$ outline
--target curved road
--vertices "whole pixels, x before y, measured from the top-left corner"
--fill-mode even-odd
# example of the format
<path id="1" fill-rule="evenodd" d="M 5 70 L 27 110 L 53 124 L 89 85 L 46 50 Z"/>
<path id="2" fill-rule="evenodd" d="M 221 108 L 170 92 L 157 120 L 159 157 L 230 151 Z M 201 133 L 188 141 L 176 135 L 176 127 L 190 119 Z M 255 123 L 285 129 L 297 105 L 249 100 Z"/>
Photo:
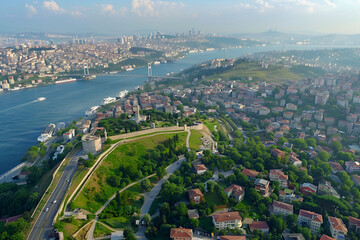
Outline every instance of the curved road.
<path id="1" fill-rule="evenodd" d="M 70 185 L 70 181 L 66 181 L 72 179 L 73 176 L 77 168 L 77 155 L 78 157 L 83 150 L 79 150 L 73 155 L 60 178 L 59 182 L 42 210 L 29 235 L 27 239 L 30 240 L 38 240 L 49 239 L 49 234 L 51 234 L 53 230 L 53 221 L 56 215 L 56 213 Z M 48 211 L 44 210 L 48 207 Z M 56 203 L 53 202 L 56 200 Z"/>

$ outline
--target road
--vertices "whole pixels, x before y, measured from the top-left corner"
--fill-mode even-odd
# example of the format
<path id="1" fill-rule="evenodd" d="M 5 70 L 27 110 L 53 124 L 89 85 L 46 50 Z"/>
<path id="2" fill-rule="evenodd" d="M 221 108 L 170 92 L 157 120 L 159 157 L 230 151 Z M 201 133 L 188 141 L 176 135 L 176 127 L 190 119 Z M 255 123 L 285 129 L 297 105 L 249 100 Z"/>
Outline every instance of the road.
<path id="1" fill-rule="evenodd" d="M 53 228 L 52 224 L 55 217 L 58 209 L 60 205 L 64 198 L 70 184 L 67 180 L 72 178 L 77 168 L 77 160 L 79 156 L 83 155 L 82 150 L 78 150 L 73 156 L 70 160 L 65 169 L 58 183 L 50 197 L 42 210 L 27 239 L 30 240 L 39 240 L 48 239 L 49 234 L 52 232 Z M 44 210 L 48 207 L 48 211 Z M 53 202 L 56 200 L 56 203 Z"/>

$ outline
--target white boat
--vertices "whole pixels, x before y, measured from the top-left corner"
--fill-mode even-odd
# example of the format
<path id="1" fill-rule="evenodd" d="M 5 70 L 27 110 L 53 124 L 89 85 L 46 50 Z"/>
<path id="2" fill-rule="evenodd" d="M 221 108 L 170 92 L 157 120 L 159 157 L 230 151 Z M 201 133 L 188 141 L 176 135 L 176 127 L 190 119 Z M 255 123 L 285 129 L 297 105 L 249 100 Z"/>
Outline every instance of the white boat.
<path id="1" fill-rule="evenodd" d="M 154 61 L 153 64 L 156 65 L 160 65 L 162 63 L 159 61 Z"/>
<path id="2" fill-rule="evenodd" d="M 65 83 L 74 82 L 77 80 L 74 78 L 68 78 L 70 79 L 62 80 L 55 81 L 55 84 L 60 84 Z"/>
<path id="3" fill-rule="evenodd" d="M 63 122 L 61 122 L 57 124 L 55 129 L 55 133 L 56 132 L 65 128 L 66 124 Z"/>
<path id="4" fill-rule="evenodd" d="M 86 116 L 90 116 L 96 113 L 96 111 L 101 107 L 99 106 L 92 106 L 89 111 L 88 109 L 85 113 Z"/>
<path id="5" fill-rule="evenodd" d="M 37 98 L 36 102 L 37 100 L 37 102 L 46 100 L 46 98 L 44 97 L 40 97 L 38 98 Z"/>
<path id="6" fill-rule="evenodd" d="M 125 97 L 128 93 L 130 91 L 124 90 L 120 92 L 119 93 L 117 97 L 121 99 L 121 98 Z"/>
<path id="7" fill-rule="evenodd" d="M 129 68 L 124 69 L 127 71 L 131 71 L 135 69 L 131 67 Z"/>
<path id="8" fill-rule="evenodd" d="M 112 97 L 108 97 L 104 99 L 102 103 L 102 105 L 105 105 L 116 101 L 116 98 Z"/>
<path id="9" fill-rule="evenodd" d="M 39 142 L 44 142 L 51 138 L 53 135 L 55 128 L 55 124 L 51 124 L 53 123 L 50 124 L 45 128 L 43 132 L 37 139 Z"/>

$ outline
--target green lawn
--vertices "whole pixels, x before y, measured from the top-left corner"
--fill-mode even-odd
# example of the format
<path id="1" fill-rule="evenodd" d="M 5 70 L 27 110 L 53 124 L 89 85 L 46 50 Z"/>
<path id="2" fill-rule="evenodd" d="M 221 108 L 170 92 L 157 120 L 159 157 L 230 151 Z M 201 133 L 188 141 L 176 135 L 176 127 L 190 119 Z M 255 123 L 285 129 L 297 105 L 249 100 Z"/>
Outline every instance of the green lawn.
<path id="1" fill-rule="evenodd" d="M 191 133 L 189 141 L 190 148 L 194 150 L 198 150 L 200 145 L 202 144 L 201 137 L 203 137 L 203 134 L 199 131 L 195 130 L 191 130 Z"/>
<path id="2" fill-rule="evenodd" d="M 203 122 L 204 124 L 210 131 L 211 132 L 215 131 L 215 126 L 217 126 L 217 130 L 219 128 L 219 124 L 217 120 L 218 119 L 210 118 L 208 119 Z"/>
<path id="3" fill-rule="evenodd" d="M 63 220 L 64 221 L 57 221 L 54 227 L 58 229 L 59 231 L 64 233 L 64 238 L 66 239 L 70 236 L 72 235 L 87 223 L 90 221 L 86 220 L 80 220 L 74 219 L 76 220 L 72 220 L 70 223 Z"/>
<path id="4" fill-rule="evenodd" d="M 254 210 L 254 208 L 257 206 L 254 206 L 245 199 L 237 204 L 233 209 L 239 211 L 240 215 L 244 218 L 247 217 L 252 218 L 256 220 L 260 218 L 259 217 L 258 215 Z"/>
<path id="5" fill-rule="evenodd" d="M 96 223 L 96 224 L 94 232 L 94 238 L 98 238 L 106 236 L 111 234 L 113 231 L 108 228 L 107 227 L 100 223 Z"/>
<path id="6" fill-rule="evenodd" d="M 77 198 L 74 201 L 74 207 L 78 208 L 82 208 L 94 213 L 117 191 L 121 189 L 109 185 L 106 180 L 106 176 L 115 175 L 117 170 L 121 167 L 126 167 L 129 165 L 133 165 L 138 166 L 142 164 L 143 158 L 148 151 L 155 148 L 158 144 L 163 142 L 174 135 L 174 134 L 163 134 L 137 140 L 129 143 L 121 144 L 104 159 L 81 191 Z M 178 133 L 180 140 L 179 146 L 184 144 L 187 133 L 185 132 Z M 140 191 L 138 186 L 133 186 L 132 191 Z"/>
<path id="7" fill-rule="evenodd" d="M 215 192 L 206 192 L 205 195 L 206 202 L 211 205 L 211 204 L 215 204 L 216 206 L 225 205 L 225 202 L 221 200 L 218 194 L 214 191 Z"/>
<path id="8" fill-rule="evenodd" d="M 113 218 L 102 220 L 100 221 L 103 222 L 113 228 L 117 229 L 121 229 L 126 228 L 129 224 L 129 220 L 127 218 L 123 217 L 115 217 L 117 218 Z"/>

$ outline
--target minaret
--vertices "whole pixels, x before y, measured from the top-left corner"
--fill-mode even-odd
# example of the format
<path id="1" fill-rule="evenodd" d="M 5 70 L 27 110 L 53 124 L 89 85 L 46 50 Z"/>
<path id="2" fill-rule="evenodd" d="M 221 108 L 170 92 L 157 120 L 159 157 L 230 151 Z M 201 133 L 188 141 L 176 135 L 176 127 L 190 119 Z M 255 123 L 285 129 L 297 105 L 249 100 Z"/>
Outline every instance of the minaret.
<path id="1" fill-rule="evenodd" d="M 138 104 L 137 109 L 137 122 L 140 122 L 141 120 L 140 115 L 140 111 L 139 113 L 140 109 Z"/>

